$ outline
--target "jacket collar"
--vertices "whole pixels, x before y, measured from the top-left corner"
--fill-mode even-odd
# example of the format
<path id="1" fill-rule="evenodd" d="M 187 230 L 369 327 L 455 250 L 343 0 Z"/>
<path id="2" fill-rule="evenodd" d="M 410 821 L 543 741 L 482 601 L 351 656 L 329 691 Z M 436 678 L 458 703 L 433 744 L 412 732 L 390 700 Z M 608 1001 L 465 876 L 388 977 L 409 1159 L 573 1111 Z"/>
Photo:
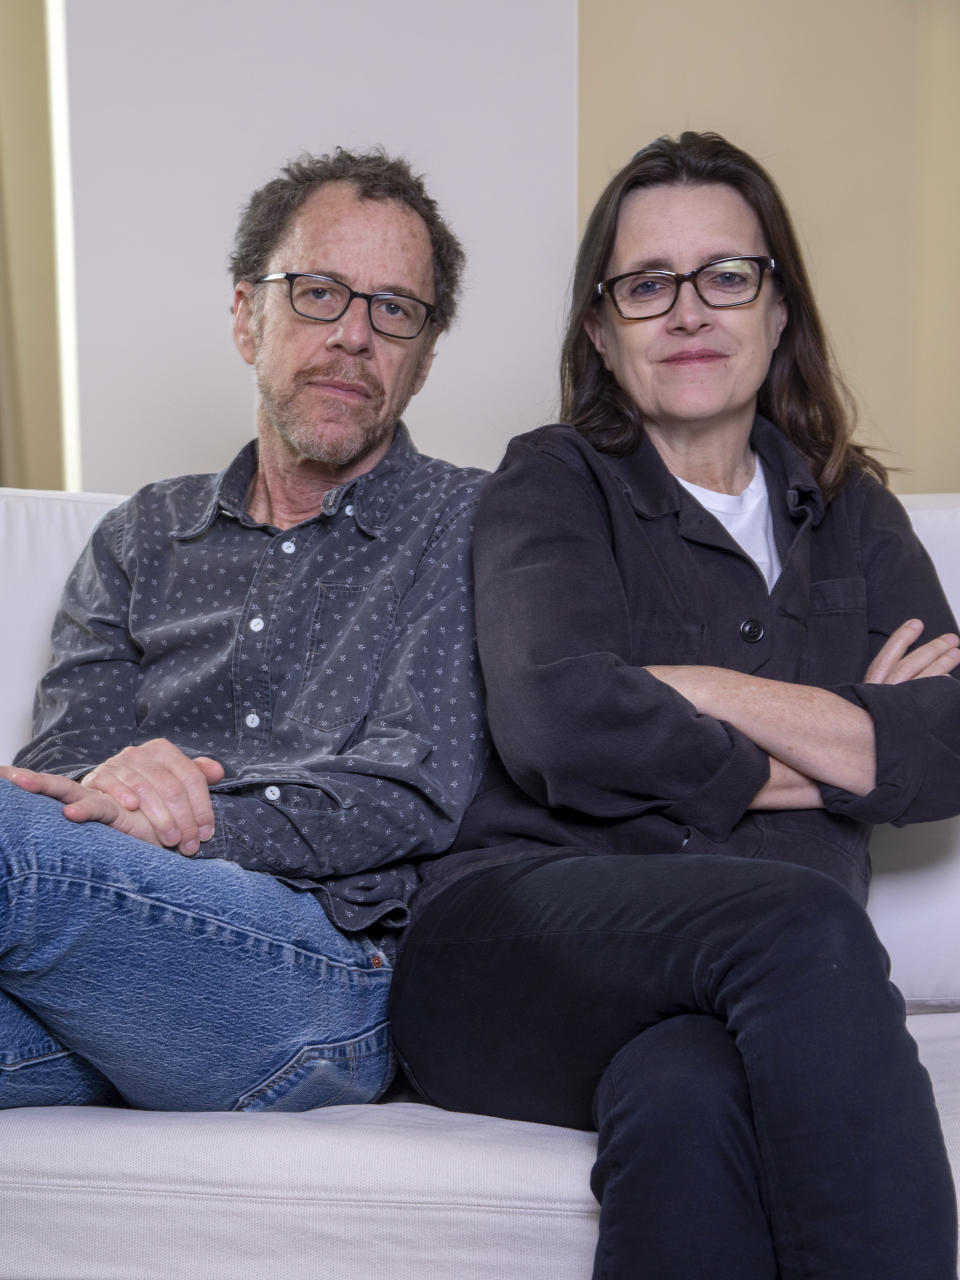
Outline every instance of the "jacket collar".
<path id="1" fill-rule="evenodd" d="M 399 421 L 388 453 L 371 470 L 325 493 L 317 518 L 335 515 L 349 492 L 353 508 L 353 517 L 362 531 L 373 537 L 379 537 L 388 524 L 402 486 L 420 457 L 404 424 Z M 206 533 L 220 512 L 250 527 L 258 527 L 246 512 L 246 496 L 257 467 L 257 442 L 251 440 L 224 470 L 215 477 L 213 491 L 202 508 L 186 515 L 184 521 L 172 530 L 172 536 L 180 541 Z"/>
<path id="2" fill-rule="evenodd" d="M 757 414 L 751 433 L 751 444 L 776 483 L 785 494 L 788 510 L 794 519 L 809 518 L 812 524 L 819 524 L 826 512 L 823 497 L 806 461 L 779 429 Z M 654 518 L 678 512 L 687 505 L 685 492 L 668 470 L 648 436 L 644 433 L 635 452 L 622 457 L 606 454 L 601 455 L 604 463 L 615 476 L 639 515 L 646 518 Z"/>

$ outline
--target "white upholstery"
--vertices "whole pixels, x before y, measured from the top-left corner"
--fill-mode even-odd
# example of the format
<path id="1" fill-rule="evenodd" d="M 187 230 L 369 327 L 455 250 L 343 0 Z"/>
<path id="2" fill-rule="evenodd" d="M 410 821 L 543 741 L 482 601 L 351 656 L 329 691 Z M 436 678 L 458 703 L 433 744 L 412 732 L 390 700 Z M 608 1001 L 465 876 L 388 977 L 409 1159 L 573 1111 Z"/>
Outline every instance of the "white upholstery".
<path id="1" fill-rule="evenodd" d="M 394 1103 L 382 1106 L 344 1106 L 299 1115 L 150 1113 L 77 1108 L 8 1112 L 0 1120 L 0 1275 L 25 1280 L 164 1279 L 201 1277 L 205 1280 L 505 1280 L 589 1277 L 596 1232 L 596 1210 L 587 1187 L 594 1143 L 590 1134 L 446 1113 L 416 1104 Z"/>
<path id="2" fill-rule="evenodd" d="M 30 490 L 0 489 L 0 616 L 3 620 L 0 673 L 3 713 L 0 717 L 0 762 L 9 762 L 15 750 L 29 738 L 32 709 L 32 692 L 50 657 L 50 625 L 64 581 L 96 521 L 121 499 L 117 496 Z"/>
<path id="3" fill-rule="evenodd" d="M 0 1112 L 0 1280 L 311 1280 L 588 1280 L 596 1231 L 596 1208 L 588 1188 L 593 1136 L 562 1129 L 450 1114 L 417 1104 L 391 1103 L 382 1106 L 335 1108 L 303 1114 L 160 1114 L 92 1108 L 33 1109 Z M 960 851 L 960 820 L 877 833 L 871 914 L 891 954 L 895 977 L 916 1010 L 909 1022 L 934 1083 L 955 1174 L 960 1174 Z M 49 625 L 64 577 L 95 518 L 115 501 L 109 497 L 0 490 L 0 658 L 0 760 L 7 760 L 28 734 L 33 686 L 47 660 Z M 960 496 L 927 495 L 906 500 L 918 531 L 932 553 L 956 611 L 960 610 Z"/>

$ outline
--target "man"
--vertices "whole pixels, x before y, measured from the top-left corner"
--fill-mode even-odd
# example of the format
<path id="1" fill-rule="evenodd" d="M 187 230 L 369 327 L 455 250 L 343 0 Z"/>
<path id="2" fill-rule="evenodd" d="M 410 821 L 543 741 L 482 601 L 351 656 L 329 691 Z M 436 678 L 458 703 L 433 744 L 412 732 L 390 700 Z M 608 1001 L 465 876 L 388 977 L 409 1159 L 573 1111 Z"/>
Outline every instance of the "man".
<path id="1" fill-rule="evenodd" d="M 469 589 L 469 535 L 479 475 L 416 454 L 400 417 L 427 377 L 438 337 L 452 319 L 464 254 L 422 185 L 403 160 L 339 151 L 328 157 L 303 157 L 253 196 L 241 219 L 234 252 L 234 343 L 256 373 L 258 435 L 219 476 L 186 476 L 149 486 L 104 519 L 69 579 L 54 631 L 54 661 L 38 692 L 34 739 L 0 775 L 0 1106 L 117 1102 L 150 1109 L 291 1109 L 375 1099 L 393 1071 L 385 1013 L 396 936 L 417 880 L 416 861 L 450 846 L 482 762 L 483 735 Z"/>

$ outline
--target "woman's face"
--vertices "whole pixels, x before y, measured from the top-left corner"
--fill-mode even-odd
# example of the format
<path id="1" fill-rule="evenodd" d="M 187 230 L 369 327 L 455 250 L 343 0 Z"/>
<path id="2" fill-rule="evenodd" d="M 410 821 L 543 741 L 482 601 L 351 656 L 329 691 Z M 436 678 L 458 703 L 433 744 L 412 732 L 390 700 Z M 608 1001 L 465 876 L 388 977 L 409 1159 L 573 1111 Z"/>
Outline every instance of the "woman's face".
<path id="1" fill-rule="evenodd" d="M 749 433 L 757 397 L 788 316 L 775 281 L 766 274 L 758 298 L 743 306 L 718 310 L 703 303 L 690 281 L 682 285 L 673 308 L 666 315 L 640 320 L 623 320 L 607 296 L 588 318 L 585 327 L 606 366 L 639 408 L 647 426 L 674 433 L 691 429 L 732 428 Z M 631 192 L 622 203 L 613 253 L 605 271 L 605 278 L 640 269 L 665 269 L 683 274 L 714 260 L 738 256 L 766 256 L 768 252 L 756 214 L 739 193 L 725 184 L 656 186 Z"/>

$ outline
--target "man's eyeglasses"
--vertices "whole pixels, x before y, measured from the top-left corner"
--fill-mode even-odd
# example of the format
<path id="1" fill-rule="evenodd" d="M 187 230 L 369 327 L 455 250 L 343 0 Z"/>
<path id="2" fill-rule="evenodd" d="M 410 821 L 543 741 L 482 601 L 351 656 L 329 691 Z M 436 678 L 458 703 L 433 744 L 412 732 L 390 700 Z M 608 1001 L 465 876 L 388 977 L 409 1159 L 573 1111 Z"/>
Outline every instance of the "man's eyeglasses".
<path id="1" fill-rule="evenodd" d="M 626 319 L 646 319 L 663 315 L 670 311 L 676 302 L 682 284 L 689 281 L 705 305 L 714 308 L 725 308 L 745 305 L 755 300 L 761 289 L 764 272 L 776 272 L 776 263 L 771 257 L 736 257 L 716 260 L 686 273 L 658 270 L 635 271 L 613 277 L 597 284 L 596 293 L 598 299 L 608 295 L 619 314 Z"/>
<path id="2" fill-rule="evenodd" d="M 404 339 L 412 339 L 418 336 L 435 310 L 434 306 L 408 295 L 384 292 L 369 294 L 354 290 L 342 282 L 322 275 L 294 272 L 277 272 L 260 277 L 255 283 L 286 281 L 289 286 L 290 303 L 296 313 L 308 319 L 329 323 L 341 318 L 355 297 L 366 300 L 371 327 L 382 335 Z"/>

